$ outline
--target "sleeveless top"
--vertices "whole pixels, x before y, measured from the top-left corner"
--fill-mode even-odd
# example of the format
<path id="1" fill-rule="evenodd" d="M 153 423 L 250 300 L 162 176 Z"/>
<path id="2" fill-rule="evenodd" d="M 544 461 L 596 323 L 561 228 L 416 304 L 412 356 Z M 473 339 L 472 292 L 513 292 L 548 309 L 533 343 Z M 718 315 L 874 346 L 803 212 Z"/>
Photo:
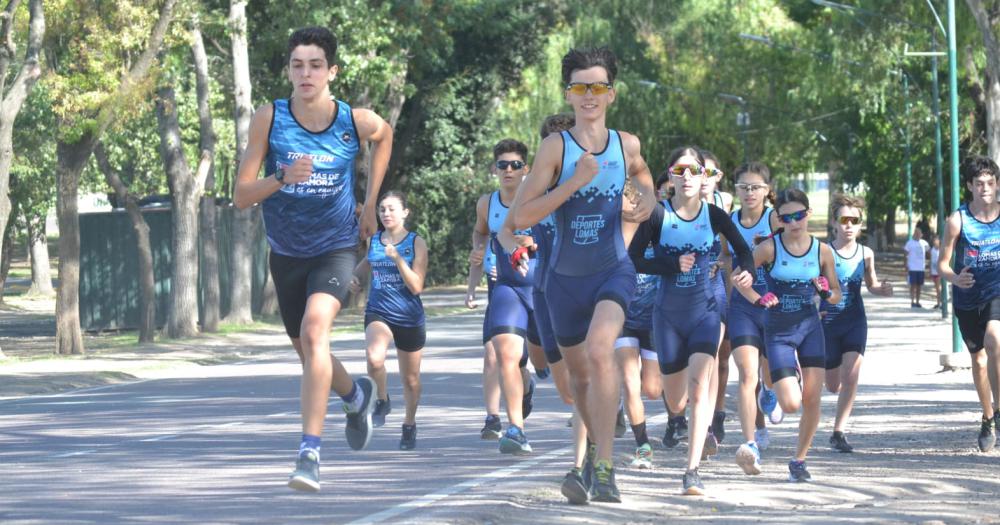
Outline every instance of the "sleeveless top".
<path id="1" fill-rule="evenodd" d="M 855 253 L 848 257 L 842 257 L 831 242 L 830 246 L 834 256 L 835 265 L 842 295 L 840 302 L 833 304 L 822 301 L 819 308 L 826 313 L 823 319 L 824 323 L 829 324 L 837 320 L 843 320 L 865 318 L 865 312 L 861 293 L 865 270 L 863 245 L 857 243 Z"/>
<path id="2" fill-rule="evenodd" d="M 716 236 L 712 226 L 708 203 L 702 202 L 698 214 L 692 219 L 688 220 L 680 217 L 674 209 L 669 199 L 664 203 L 664 215 L 659 237 L 654 245 L 655 256 L 664 258 L 675 257 L 688 253 L 694 253 L 696 257 L 694 266 L 687 272 L 664 276 L 660 282 L 657 304 L 661 310 L 693 312 L 700 308 L 717 308 L 715 297 L 709 282 L 710 252 Z"/>
<path id="3" fill-rule="evenodd" d="M 636 290 L 632 301 L 627 308 L 624 327 L 634 330 L 652 330 L 652 317 L 658 289 L 662 276 L 636 273 Z M 645 259 L 652 259 L 655 255 L 655 250 L 652 245 L 646 248 L 644 255 Z"/>
<path id="4" fill-rule="evenodd" d="M 812 300 L 816 293 L 812 279 L 820 276 L 820 242 L 810 236 L 810 248 L 800 257 L 787 252 L 780 234 L 774 237 L 775 251 L 775 260 L 767 272 L 767 289 L 778 297 L 780 304 L 767 310 L 772 319 L 776 317 L 797 320 L 809 315 L 816 316 L 817 312 Z"/>
<path id="5" fill-rule="evenodd" d="M 424 312 L 421 299 L 407 288 L 400 272 L 395 262 L 385 254 L 385 246 L 380 232 L 372 238 L 368 252 L 367 259 L 371 267 L 372 275 L 371 287 L 365 313 L 376 313 L 390 323 L 406 327 L 416 327 L 424 324 Z M 417 236 L 415 232 L 409 232 L 405 238 L 394 246 L 399 254 L 411 268 L 415 255 L 415 240 Z"/>
<path id="6" fill-rule="evenodd" d="M 970 267 L 976 282 L 972 288 L 962 289 L 953 285 L 954 308 L 966 310 L 975 309 L 1000 295 L 1000 217 L 989 223 L 983 223 L 973 216 L 966 203 L 959 208 L 961 223 L 961 231 L 956 243 L 955 273 L 960 273 L 964 267 Z"/>
<path id="7" fill-rule="evenodd" d="M 733 211 L 730 216 L 738 231 L 752 251 L 757 247 L 754 243 L 755 237 L 765 237 L 772 234 L 770 219 L 773 209 L 765 206 L 760 217 L 756 223 L 749 227 L 744 227 L 741 223 L 741 210 Z M 752 288 L 759 294 L 762 295 L 768 291 L 764 267 L 758 267 L 756 270 L 756 277 Z M 743 306 L 750 306 L 750 303 L 739 293 L 733 293 L 730 300 Z M 730 252 L 734 251 L 731 243 L 729 246 Z"/>
<path id="8" fill-rule="evenodd" d="M 551 214 L 546 216 L 543 220 L 531 228 L 531 234 L 535 242 L 538 247 L 536 253 L 535 282 L 534 283 L 535 290 L 540 292 L 544 290 L 548 266 L 551 256 L 555 234 L 555 223 Z"/>
<path id="9" fill-rule="evenodd" d="M 517 287 L 531 287 L 535 280 L 535 269 L 537 265 L 537 259 L 533 257 L 529 260 L 529 270 L 527 275 L 523 276 L 510 265 L 510 253 L 506 252 L 501 245 L 497 236 L 509 212 L 509 207 L 501 202 L 500 191 L 494 191 L 491 195 L 488 208 L 488 225 L 490 232 L 490 242 L 493 253 L 498 255 L 496 263 L 497 275 L 496 284 Z M 515 235 L 530 235 L 530 230 L 515 230 Z"/>

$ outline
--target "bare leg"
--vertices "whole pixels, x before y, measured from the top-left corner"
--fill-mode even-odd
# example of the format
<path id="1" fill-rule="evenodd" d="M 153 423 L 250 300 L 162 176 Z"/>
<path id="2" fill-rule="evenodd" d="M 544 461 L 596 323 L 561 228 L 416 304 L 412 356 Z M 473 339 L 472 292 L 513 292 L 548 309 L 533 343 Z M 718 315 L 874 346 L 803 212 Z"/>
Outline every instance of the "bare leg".
<path id="1" fill-rule="evenodd" d="M 839 369 L 833 371 L 840 375 L 840 390 L 834 427 L 834 431 L 843 432 L 850 416 L 856 396 L 861 365 L 864 357 L 858 352 L 848 352 L 843 355 L 843 361 Z"/>
<path id="2" fill-rule="evenodd" d="M 624 313 L 620 305 L 611 300 L 602 300 L 596 306 L 585 343 L 586 355 L 591 376 L 591 382 L 586 401 L 589 431 L 597 445 L 597 459 L 611 462 L 613 453 L 614 428 L 620 393 L 620 385 L 618 369 L 614 357 L 614 342 L 621 330 L 624 322 Z"/>
<path id="3" fill-rule="evenodd" d="M 329 341 L 329 330 L 340 308 L 340 302 L 330 294 L 316 293 L 308 297 L 300 331 L 300 336 L 296 348 L 302 358 L 303 372 L 301 387 L 301 409 L 303 421 L 303 433 L 318 436 L 322 435 L 323 428 L 331 386 L 341 395 L 348 395 L 353 387 L 353 381 L 338 360 L 331 355 Z"/>
<path id="4" fill-rule="evenodd" d="M 387 374 L 384 364 L 386 359 L 388 346 L 392 339 L 392 334 L 390 329 L 386 324 L 379 321 L 374 321 L 365 328 L 367 364 L 368 374 L 376 384 L 378 388 L 379 399 L 384 400 L 388 399 L 387 384 Z"/>
<path id="5" fill-rule="evenodd" d="M 565 359 L 549 364 L 557 391 L 559 392 L 561 398 L 566 405 L 574 405 L 574 399 L 569 375 L 569 371 Z"/>
<path id="6" fill-rule="evenodd" d="M 745 441 L 750 442 L 755 440 L 755 428 L 761 428 L 755 426 L 755 421 L 758 414 L 757 399 L 759 356 L 757 348 L 749 345 L 743 345 L 733 350 L 733 355 L 739 374 L 739 386 L 738 407 L 741 429 Z"/>
<path id="7" fill-rule="evenodd" d="M 802 368 L 803 380 L 802 405 L 802 414 L 800 419 L 798 441 L 795 460 L 804 461 L 811 445 L 819 423 L 821 414 L 821 408 L 820 401 L 824 375 L 824 369 L 813 367 Z M 795 377 L 789 379 L 795 380 Z"/>
<path id="8" fill-rule="evenodd" d="M 492 341 L 488 341 L 484 346 L 484 354 L 483 375 L 482 380 L 484 401 L 487 415 L 499 415 L 500 411 L 500 400 L 501 394 L 499 369 L 495 350 Z"/>
<path id="9" fill-rule="evenodd" d="M 689 395 L 691 402 L 691 418 L 687 468 L 689 470 L 697 468 L 700 462 L 705 439 L 711 422 L 715 399 L 715 392 L 711 390 L 711 377 L 715 375 L 714 367 L 716 358 L 708 354 L 700 353 L 695 353 L 689 357 L 687 372 Z"/>
<path id="10" fill-rule="evenodd" d="M 644 404 L 641 398 L 641 381 L 639 348 L 618 348 L 616 352 L 616 357 L 621 370 L 625 394 L 625 410 L 630 424 L 634 425 L 645 422 Z"/>
<path id="11" fill-rule="evenodd" d="M 499 334 L 492 338 L 493 345 L 497 351 L 500 374 L 500 380 L 509 424 L 516 426 L 523 429 L 524 425 L 522 410 L 522 400 L 524 392 L 524 387 L 522 373 L 519 363 L 523 353 L 523 338 L 513 334 Z"/>
<path id="12" fill-rule="evenodd" d="M 972 354 L 972 372 L 974 385 L 980 402 L 983 413 L 983 417 L 992 417 L 993 408 L 991 388 L 988 376 L 988 358 L 986 349 L 982 349 L 978 352 Z"/>
<path id="13" fill-rule="evenodd" d="M 397 358 L 399 365 L 401 379 L 403 386 L 406 407 L 404 420 L 403 424 L 410 425 L 415 425 L 415 416 L 421 395 L 422 389 L 420 378 L 420 371 L 422 356 L 422 350 L 413 352 L 397 351 Z"/>

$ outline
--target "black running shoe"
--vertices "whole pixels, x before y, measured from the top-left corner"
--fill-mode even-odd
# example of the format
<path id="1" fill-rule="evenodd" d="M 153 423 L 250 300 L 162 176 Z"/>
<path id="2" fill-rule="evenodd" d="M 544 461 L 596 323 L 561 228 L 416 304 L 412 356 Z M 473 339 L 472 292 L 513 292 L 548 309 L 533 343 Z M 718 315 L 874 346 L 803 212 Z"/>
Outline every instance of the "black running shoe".
<path id="1" fill-rule="evenodd" d="M 806 467 L 805 461 L 801 461 L 791 460 L 788 465 L 790 474 L 789 479 L 790 482 L 807 482 L 811 480 L 811 476 Z"/>
<path id="2" fill-rule="evenodd" d="M 626 432 L 627 428 L 625 417 L 624 409 L 623 407 L 619 407 L 617 414 L 614 433 L 615 438 L 620 438 L 624 436 Z"/>
<path id="3" fill-rule="evenodd" d="M 683 477 L 683 490 L 682 495 L 705 495 L 705 488 L 703 484 L 700 480 L 698 469 L 695 469 L 686 471 Z"/>
<path id="4" fill-rule="evenodd" d="M 588 503 L 589 497 L 589 490 L 583 480 L 580 469 L 574 467 L 565 476 L 561 486 L 561 492 L 571 504 L 578 505 L 583 505 Z"/>
<path id="5" fill-rule="evenodd" d="M 591 491 L 591 500 L 598 502 L 602 502 L 621 503 L 620 493 L 616 485 L 614 469 L 611 465 L 610 461 L 605 460 L 595 461 L 594 470 L 594 482 Z"/>
<path id="6" fill-rule="evenodd" d="M 981 424 L 981 429 L 978 438 L 978 445 L 981 452 L 988 452 L 994 448 L 996 440 L 993 427 L 993 418 L 989 418 L 983 417 Z"/>
<path id="7" fill-rule="evenodd" d="M 668 419 L 668 422 L 662 442 L 665 448 L 674 448 L 679 444 L 680 440 L 678 433 L 679 429 L 678 428 L 679 424 L 685 419 L 682 415 L 680 416 L 672 417 Z"/>
<path id="8" fill-rule="evenodd" d="M 377 428 L 383 426 L 385 423 L 386 417 L 391 411 L 391 399 L 388 395 L 386 400 L 377 399 L 372 415 L 373 426 Z"/>
<path id="9" fill-rule="evenodd" d="M 718 443 L 722 443 L 724 441 L 725 431 L 724 423 L 726 419 L 727 415 L 725 411 L 716 411 L 714 415 L 711 427 L 713 433 L 717 439 Z"/>
<path id="10" fill-rule="evenodd" d="M 712 456 L 718 455 L 718 442 L 711 429 L 711 427 L 706 434 L 706 436 L 702 452 L 701 459 L 705 460 Z"/>
<path id="11" fill-rule="evenodd" d="M 524 392 L 522 400 L 522 417 L 526 419 L 531 414 L 533 407 L 533 395 L 535 391 L 536 382 L 535 382 L 534 378 L 529 378 L 529 384 L 528 389 Z"/>
<path id="12" fill-rule="evenodd" d="M 402 436 L 399 445 L 400 450 L 413 450 L 416 446 L 416 439 L 417 429 L 416 424 L 412 425 L 402 424 Z"/>
<path id="13" fill-rule="evenodd" d="M 319 458 L 317 453 L 313 450 L 302 450 L 296 461 L 296 468 L 290 476 L 288 482 L 288 486 L 293 489 L 308 492 L 320 492 L 319 471 Z"/>
<path id="14" fill-rule="evenodd" d="M 485 420 L 484 426 L 481 430 L 481 439 L 486 440 L 498 440 L 502 435 L 502 424 L 499 415 L 488 415 Z"/>
<path id="15" fill-rule="evenodd" d="M 348 412 L 346 404 L 344 407 L 347 419 L 345 427 L 346 440 L 353 450 L 361 450 L 367 447 L 371 439 L 373 427 L 372 422 L 372 413 L 378 393 L 377 385 L 368 376 L 363 376 L 355 381 L 363 395 L 363 399 L 356 412 Z"/>
<path id="16" fill-rule="evenodd" d="M 844 453 L 853 453 L 853 446 L 849 444 L 843 432 L 835 431 L 831 436 L 829 442 L 832 449 Z"/>
<path id="17" fill-rule="evenodd" d="M 676 438 L 679 440 L 683 440 L 687 439 L 689 434 L 688 421 L 682 414 L 679 418 L 677 426 Z"/>

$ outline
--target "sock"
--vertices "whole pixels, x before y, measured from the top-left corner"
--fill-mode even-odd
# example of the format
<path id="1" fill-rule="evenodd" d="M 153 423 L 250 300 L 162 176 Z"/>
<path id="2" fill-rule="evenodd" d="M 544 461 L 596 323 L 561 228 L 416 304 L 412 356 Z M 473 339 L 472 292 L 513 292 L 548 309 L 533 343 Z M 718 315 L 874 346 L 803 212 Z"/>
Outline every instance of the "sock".
<path id="1" fill-rule="evenodd" d="M 300 456 L 305 450 L 313 450 L 318 456 L 321 448 L 321 440 L 320 436 L 302 434 L 299 451 Z"/>
<path id="2" fill-rule="evenodd" d="M 360 406 L 364 399 L 363 392 L 358 387 L 357 382 L 354 382 L 350 393 L 345 396 L 341 396 L 342 399 L 348 412 L 356 412 L 359 410 Z"/>
<path id="3" fill-rule="evenodd" d="M 642 423 L 631 425 L 631 427 L 637 446 L 641 447 L 643 445 L 649 443 L 648 439 L 646 427 L 646 423 L 644 420 Z"/>

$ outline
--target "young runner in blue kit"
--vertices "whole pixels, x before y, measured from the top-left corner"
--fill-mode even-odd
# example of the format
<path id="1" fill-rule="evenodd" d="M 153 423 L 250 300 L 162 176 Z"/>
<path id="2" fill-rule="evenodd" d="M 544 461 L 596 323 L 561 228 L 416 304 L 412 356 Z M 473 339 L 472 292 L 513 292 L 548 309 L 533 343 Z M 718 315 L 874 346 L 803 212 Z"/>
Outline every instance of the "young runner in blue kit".
<path id="1" fill-rule="evenodd" d="M 685 397 L 691 400 L 691 427 L 686 471 L 683 477 L 683 494 L 700 495 L 705 493 L 698 470 L 715 403 L 715 392 L 710 389 L 720 337 L 722 304 L 717 302 L 710 271 L 712 247 L 719 233 L 731 243 L 736 259 L 733 280 L 749 286 L 752 282 L 751 273 L 743 268 L 753 268 L 752 253 L 724 210 L 701 200 L 700 190 L 705 173 L 704 159 L 696 148 L 685 147 L 674 151 L 670 157 L 668 170 L 673 180 L 673 196 L 656 207 L 648 221 L 641 224 L 631 243 L 630 254 L 638 272 L 662 275 L 653 314 L 653 345 L 656 349 L 665 392 L 672 413 L 683 412 Z M 648 260 L 643 253 L 651 241 L 654 249 L 654 257 Z"/>
<path id="2" fill-rule="evenodd" d="M 767 357 L 775 391 L 784 413 L 796 412 L 802 409 L 796 453 L 789 465 L 789 481 L 804 482 L 812 479 L 804 462 L 819 423 L 821 392 L 824 380 L 826 359 L 823 329 L 813 298 L 817 295 L 831 304 L 839 303 L 841 295 L 832 249 L 808 233 L 807 221 L 811 213 L 807 195 L 798 189 L 786 189 L 778 194 L 775 206 L 784 231 L 758 245 L 754 251 L 754 264 L 766 266 L 767 292 L 763 297 L 751 286 L 736 286 L 740 293 L 751 303 L 768 309 L 765 316 Z"/>
<path id="3" fill-rule="evenodd" d="M 486 416 L 484 425 L 480 432 L 481 440 L 498 440 L 502 434 L 502 423 L 500 417 L 500 400 L 501 396 L 499 372 L 495 350 L 487 331 L 487 319 L 485 314 L 482 325 L 482 342 L 484 349 L 482 377 L 482 386 Z M 487 286 L 487 306 L 496 278 L 496 258 L 489 246 L 488 235 L 473 230 L 473 247 L 470 253 L 470 263 L 465 306 L 470 309 L 478 308 L 479 304 L 476 295 L 476 289 L 485 273 Z M 489 193 L 479 199 L 489 199 Z"/>
<path id="4" fill-rule="evenodd" d="M 423 289 L 428 261 L 426 243 L 421 237 L 405 228 L 405 220 L 409 213 L 404 195 L 396 190 L 384 194 L 379 203 L 379 216 L 384 230 L 371 239 L 367 258 L 359 263 L 355 270 L 351 285 L 354 292 L 361 291 L 361 279 L 371 271 L 371 287 L 366 306 L 364 323 L 368 373 L 375 382 L 380 395 L 372 413 L 374 427 L 383 426 L 387 415 L 391 412 L 391 402 L 387 390 L 387 373 L 384 365 L 389 342 L 396 346 L 400 374 L 404 390 L 405 412 L 399 449 L 410 450 L 416 447 L 416 427 L 415 416 L 421 393 L 420 372 L 422 352 L 426 339 L 424 311 L 419 295 Z"/>
<path id="5" fill-rule="evenodd" d="M 635 273 L 625 248 L 621 227 L 622 221 L 642 222 L 655 204 L 650 173 L 641 155 L 639 140 L 632 135 L 606 128 L 606 110 L 616 97 L 613 85 L 617 71 L 614 55 L 607 49 L 570 50 L 564 57 L 562 66 L 566 100 L 572 105 L 575 117 L 574 128 L 543 140 L 530 173 L 516 199 L 514 209 L 514 228 L 528 228 L 554 212 L 556 235 L 545 290 L 556 338 L 570 371 L 576 406 L 595 443 L 592 492 L 593 501 L 621 502 L 612 465 L 614 423 L 620 392 L 620 382 L 614 358 L 614 342 L 621 331 L 625 311 L 634 293 Z M 623 194 L 628 181 L 635 191 L 636 208 L 623 214 Z M 563 483 L 583 482 L 582 477 L 568 478 Z"/>
<path id="6" fill-rule="evenodd" d="M 842 296 L 839 303 L 833 304 L 823 301 L 820 306 L 825 338 L 826 366 L 826 384 L 829 391 L 839 395 L 833 433 L 829 441 L 832 449 L 845 453 L 853 452 L 853 446 L 848 442 L 844 433 L 856 396 L 860 371 L 866 346 L 868 325 L 861 293 L 862 282 L 873 295 L 892 296 L 893 288 L 887 280 L 879 281 L 875 271 L 873 250 L 857 242 L 860 232 L 865 204 L 863 198 L 839 194 L 834 197 L 831 207 L 831 214 L 835 235 L 831 245 Z"/>
<path id="7" fill-rule="evenodd" d="M 953 298 L 954 310 L 963 339 L 972 357 L 973 382 L 983 411 L 977 445 L 983 453 L 994 449 L 996 441 L 994 428 L 1000 428 L 1000 318 L 1000 206 L 997 195 L 1000 168 L 989 157 L 971 156 L 962 164 L 962 181 L 971 198 L 948 218 L 938 264 L 939 273 L 942 279 L 953 284 Z M 955 267 L 950 264 L 954 253 L 956 261 Z"/>
<path id="8" fill-rule="evenodd" d="M 288 40 L 288 78 L 292 85 L 291 97 L 259 107 L 251 121 L 248 144 L 238 172 L 233 201 L 239 209 L 262 203 L 265 229 L 271 252 L 269 261 L 284 327 L 303 364 L 301 393 L 302 435 L 295 469 L 287 484 L 297 490 L 318 491 L 321 436 L 331 387 L 343 399 L 347 416 L 346 435 L 349 446 L 356 450 L 365 448 L 371 439 L 371 412 L 378 394 L 374 381 L 366 377 L 354 381 L 330 351 L 329 331 L 348 293 L 358 240 L 370 238 L 376 229 L 375 204 L 392 149 L 392 128 L 371 110 L 355 109 L 331 97 L 329 86 L 337 74 L 335 37 L 325 28 L 312 27 L 296 30 Z M 373 143 L 372 162 L 359 224 L 355 214 L 356 204 L 353 196 L 355 158 L 363 141 Z M 257 178 L 263 165 L 266 177 Z"/>

